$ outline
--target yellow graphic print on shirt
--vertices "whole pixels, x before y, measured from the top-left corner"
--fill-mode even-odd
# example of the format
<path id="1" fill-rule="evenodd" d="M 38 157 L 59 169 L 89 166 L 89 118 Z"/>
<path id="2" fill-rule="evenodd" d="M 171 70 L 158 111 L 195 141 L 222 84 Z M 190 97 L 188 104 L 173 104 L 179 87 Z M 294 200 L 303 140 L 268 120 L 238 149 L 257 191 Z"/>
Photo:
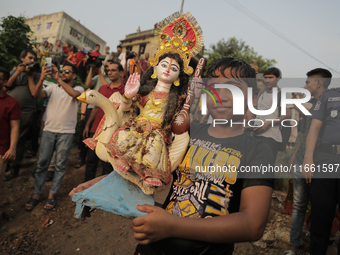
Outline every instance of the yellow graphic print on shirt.
<path id="1" fill-rule="evenodd" d="M 238 151 L 231 148 L 222 147 L 221 145 L 198 139 L 191 139 L 190 143 L 190 147 L 184 159 L 177 170 L 177 178 L 173 185 L 173 191 L 170 198 L 170 202 L 165 210 L 180 217 L 201 218 L 211 217 L 219 215 L 224 215 L 228 214 L 228 206 L 230 199 L 233 195 L 230 185 L 235 184 L 237 177 L 237 170 L 240 165 L 242 154 Z"/>

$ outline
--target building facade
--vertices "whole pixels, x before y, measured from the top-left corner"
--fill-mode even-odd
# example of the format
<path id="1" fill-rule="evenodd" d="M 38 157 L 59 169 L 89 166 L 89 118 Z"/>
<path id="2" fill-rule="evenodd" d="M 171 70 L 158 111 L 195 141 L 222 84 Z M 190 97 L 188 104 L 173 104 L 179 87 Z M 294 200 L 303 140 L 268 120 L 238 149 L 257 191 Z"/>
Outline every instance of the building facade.
<path id="1" fill-rule="evenodd" d="M 106 42 L 70 16 L 64 12 L 58 12 L 58 13 L 38 15 L 32 18 L 26 19 L 25 23 L 28 24 L 33 32 L 32 38 L 33 42 L 41 43 L 47 40 L 49 42 L 55 44 L 57 40 L 61 40 L 63 45 L 66 41 L 67 42 L 72 45 L 75 45 L 78 49 L 83 48 L 87 50 L 94 50 L 96 44 L 100 44 L 100 51 L 104 52 Z"/>
<path id="2" fill-rule="evenodd" d="M 159 42 L 159 38 L 154 35 L 155 31 L 155 29 L 153 29 L 142 31 L 138 28 L 136 33 L 128 34 L 125 39 L 121 40 L 120 41 L 123 48 L 123 52 L 126 52 L 126 48 L 127 46 L 131 46 L 133 51 L 140 54 L 138 55 L 142 57 L 145 53 L 149 53 L 150 57 L 154 57 L 157 51 L 157 49 Z M 191 59 L 190 63 L 190 67 L 191 66 L 195 69 L 199 60 L 199 59 L 203 57 L 203 48 L 202 51 L 195 56 L 195 57 Z M 155 24 L 156 28 L 157 24 Z"/>

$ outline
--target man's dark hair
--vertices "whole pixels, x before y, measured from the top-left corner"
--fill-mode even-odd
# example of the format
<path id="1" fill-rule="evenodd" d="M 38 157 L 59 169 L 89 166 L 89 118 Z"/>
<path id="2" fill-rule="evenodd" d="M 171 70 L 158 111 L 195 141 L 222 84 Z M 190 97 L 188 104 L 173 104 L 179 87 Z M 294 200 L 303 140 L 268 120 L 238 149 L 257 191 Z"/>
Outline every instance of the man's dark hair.
<path id="1" fill-rule="evenodd" d="M 121 48 L 122 50 L 122 46 L 120 45 L 118 45 L 117 48 Z"/>
<path id="2" fill-rule="evenodd" d="M 0 73 L 3 73 L 3 79 L 8 81 L 10 77 L 10 74 L 8 70 L 2 67 L 0 67 Z"/>
<path id="3" fill-rule="evenodd" d="M 20 55 L 20 59 L 23 58 L 25 58 L 29 52 L 30 53 L 33 54 L 35 57 L 36 59 L 37 57 L 36 53 L 32 50 L 30 49 L 26 49 L 22 51 Z"/>
<path id="4" fill-rule="evenodd" d="M 62 66 L 64 67 L 67 66 L 71 66 L 72 68 L 72 72 L 76 74 L 77 76 L 77 69 L 76 65 L 70 63 L 66 63 Z"/>
<path id="5" fill-rule="evenodd" d="M 256 75 L 255 71 L 250 65 L 243 61 L 238 59 L 230 58 L 222 58 L 214 63 L 209 69 L 207 73 L 207 77 L 211 77 L 215 78 L 219 76 L 215 72 L 218 71 L 225 77 L 224 73 L 226 69 L 230 68 L 230 72 L 233 77 L 236 78 L 252 78 L 250 79 L 246 79 L 244 80 L 248 86 L 253 88 L 253 90 L 254 94 L 257 90 Z M 234 77 L 233 74 L 237 74 L 237 77 Z"/>
<path id="6" fill-rule="evenodd" d="M 96 44 L 95 47 L 99 46 L 100 48 L 100 45 L 98 44 Z"/>
<path id="7" fill-rule="evenodd" d="M 314 76 L 314 75 L 318 75 L 325 79 L 322 79 L 323 83 L 323 87 L 326 89 L 328 88 L 331 82 L 332 75 L 330 71 L 326 69 L 321 68 L 317 68 L 312 70 L 306 73 L 307 77 Z"/>
<path id="8" fill-rule="evenodd" d="M 270 75 L 270 74 L 274 75 L 278 78 L 281 77 L 282 79 L 282 75 L 281 72 L 278 68 L 274 67 L 269 67 L 271 68 L 266 69 L 263 74 L 264 76 L 266 75 Z"/>
<path id="9" fill-rule="evenodd" d="M 133 50 L 132 49 L 132 47 L 130 46 L 126 46 L 126 50 L 129 51 Z"/>
<path id="10" fill-rule="evenodd" d="M 111 60 L 110 64 L 116 64 L 118 66 L 118 70 L 119 72 L 124 71 L 124 69 L 120 63 L 116 62 Z M 109 62 L 108 60 L 107 62 Z"/>

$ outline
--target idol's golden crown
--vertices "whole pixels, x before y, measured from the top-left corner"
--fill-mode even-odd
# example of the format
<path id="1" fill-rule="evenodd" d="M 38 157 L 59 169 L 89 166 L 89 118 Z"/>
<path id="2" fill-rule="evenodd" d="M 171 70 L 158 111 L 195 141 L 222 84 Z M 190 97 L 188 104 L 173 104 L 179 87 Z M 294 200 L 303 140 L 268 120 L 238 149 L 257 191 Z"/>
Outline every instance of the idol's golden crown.
<path id="1" fill-rule="evenodd" d="M 180 16 L 178 11 L 159 23 L 155 31 L 155 36 L 158 36 L 160 40 L 155 57 L 149 59 L 150 66 L 155 66 L 158 64 L 160 56 L 166 53 L 172 52 L 173 53 L 178 53 L 183 61 L 184 71 L 186 74 L 191 75 L 193 72 L 193 68 L 189 66 L 190 61 L 196 54 L 200 52 L 203 46 L 203 34 L 201 28 L 194 17 L 193 17 L 189 11 L 185 14 Z"/>

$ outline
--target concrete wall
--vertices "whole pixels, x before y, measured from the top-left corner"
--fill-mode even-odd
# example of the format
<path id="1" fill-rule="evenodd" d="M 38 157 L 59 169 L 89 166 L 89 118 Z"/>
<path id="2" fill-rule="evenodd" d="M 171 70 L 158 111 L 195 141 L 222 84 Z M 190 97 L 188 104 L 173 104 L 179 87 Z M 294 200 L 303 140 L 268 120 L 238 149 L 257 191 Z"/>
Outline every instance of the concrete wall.
<path id="1" fill-rule="evenodd" d="M 44 37 L 50 42 L 54 44 L 60 38 L 63 44 L 66 41 L 76 46 L 78 49 L 83 47 L 88 50 L 94 49 L 94 45 L 87 45 L 81 41 L 77 38 L 70 34 L 72 28 L 78 32 L 81 36 L 86 38 L 91 41 L 95 44 L 99 44 L 101 47 L 100 52 L 104 54 L 106 42 L 70 16 L 64 12 L 60 12 L 47 15 L 38 15 L 25 21 L 31 28 L 34 33 L 31 40 L 36 39 L 37 42 L 43 42 Z M 47 29 L 47 23 L 52 23 L 51 29 Z M 38 25 L 40 25 L 40 29 L 37 30 Z"/>
<path id="2" fill-rule="evenodd" d="M 75 45 L 78 49 L 82 47 L 83 47 L 88 50 L 90 50 L 94 49 L 94 45 L 93 44 L 93 48 L 89 45 L 86 46 L 84 42 L 82 42 L 77 38 L 70 34 L 72 28 L 81 34 L 81 37 L 85 37 L 91 41 L 95 44 L 99 44 L 100 46 L 100 51 L 103 55 L 104 54 L 106 43 L 106 42 L 88 29 L 81 24 L 65 13 L 64 14 L 63 16 L 65 21 L 62 28 L 61 38 L 62 42 L 66 41 L 70 43 Z"/>
<path id="3" fill-rule="evenodd" d="M 28 24 L 33 32 L 32 40 L 36 39 L 36 41 L 41 43 L 45 37 L 48 41 L 54 44 L 59 38 L 57 37 L 62 17 L 62 13 L 53 13 L 55 14 L 45 15 L 46 14 L 34 16 L 33 18 L 27 19 L 26 19 L 25 23 Z M 48 29 L 47 28 L 47 24 L 52 22 L 52 26 Z M 40 25 L 40 29 L 38 30 L 37 31 L 38 25 Z"/>
<path id="4" fill-rule="evenodd" d="M 154 30 L 152 29 L 153 30 L 142 31 L 140 32 L 127 35 L 125 39 L 121 41 L 124 53 L 126 50 L 126 46 L 132 46 L 132 51 L 134 51 L 138 53 L 140 50 L 140 46 L 145 44 L 146 45 L 144 53 L 149 53 L 151 58 L 152 57 L 156 54 L 157 48 L 159 42 L 157 37 L 154 36 Z"/>

